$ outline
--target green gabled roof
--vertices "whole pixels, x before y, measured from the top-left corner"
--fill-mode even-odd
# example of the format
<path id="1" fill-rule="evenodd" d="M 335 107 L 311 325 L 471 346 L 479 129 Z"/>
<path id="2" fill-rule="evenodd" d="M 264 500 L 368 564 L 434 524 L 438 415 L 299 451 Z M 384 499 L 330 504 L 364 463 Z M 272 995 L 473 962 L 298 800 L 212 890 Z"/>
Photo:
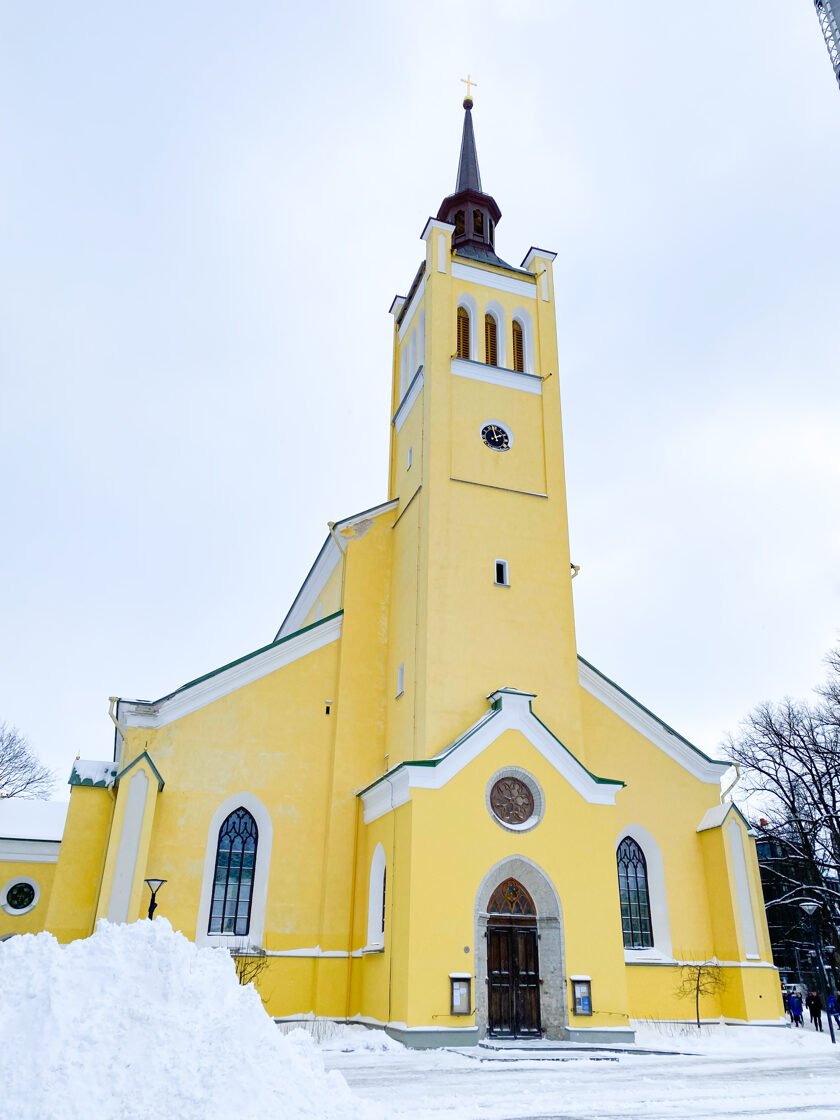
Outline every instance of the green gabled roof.
<path id="1" fill-rule="evenodd" d="M 697 747 L 624 689 L 579 654 L 577 659 L 585 665 L 647 715 L 668 732 L 706 761 L 716 765 L 731 766 L 729 760 L 713 758 Z"/>
<path id="2" fill-rule="evenodd" d="M 153 772 L 157 779 L 159 792 L 163 790 L 165 783 L 161 775 L 148 752 L 145 750 L 118 773 L 115 778 L 117 782 L 136 765 L 140 762 L 145 759 Z"/>
<path id="3" fill-rule="evenodd" d="M 126 703 L 135 703 L 153 706 L 160 704 L 189 689 L 257 656 L 282 645 L 303 634 L 327 623 L 343 615 L 344 611 L 340 610 L 281 638 L 276 639 L 272 642 L 184 684 L 170 693 L 154 701 L 131 700 L 124 698 L 120 698 Z"/>

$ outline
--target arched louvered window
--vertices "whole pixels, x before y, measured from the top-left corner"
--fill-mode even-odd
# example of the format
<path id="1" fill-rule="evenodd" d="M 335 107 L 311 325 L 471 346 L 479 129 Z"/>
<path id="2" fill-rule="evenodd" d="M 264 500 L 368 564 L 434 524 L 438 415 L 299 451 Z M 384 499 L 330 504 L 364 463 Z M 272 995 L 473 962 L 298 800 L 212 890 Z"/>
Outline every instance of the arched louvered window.
<path id="1" fill-rule="evenodd" d="M 462 210 L 458 210 L 455 215 L 455 230 L 454 232 L 455 236 L 462 235 L 465 233 L 465 212 Z"/>
<path id="2" fill-rule="evenodd" d="M 522 326 L 518 321 L 514 320 L 512 324 L 513 356 L 513 369 L 518 372 L 525 372 L 524 336 Z"/>
<path id="3" fill-rule="evenodd" d="M 473 212 L 473 230 L 474 236 L 480 237 L 484 237 L 484 215 L 482 211 L 476 208 Z"/>
<path id="4" fill-rule="evenodd" d="M 219 831 L 209 926 L 209 934 L 229 934 L 244 936 L 249 933 L 258 833 L 256 822 L 248 811 L 241 807 L 236 809 L 226 818 Z"/>
<path id="5" fill-rule="evenodd" d="M 495 317 L 489 313 L 485 315 L 485 363 L 489 365 L 498 366 L 498 352 L 497 325 Z"/>
<path id="6" fill-rule="evenodd" d="M 457 357 L 466 359 L 470 359 L 470 320 L 468 311 L 463 307 L 459 307 L 457 311 Z"/>
<path id="7" fill-rule="evenodd" d="M 653 943 L 646 861 L 641 848 L 631 837 L 626 837 L 617 848 L 617 864 L 624 947 L 628 949 L 643 949 L 652 947 Z"/>

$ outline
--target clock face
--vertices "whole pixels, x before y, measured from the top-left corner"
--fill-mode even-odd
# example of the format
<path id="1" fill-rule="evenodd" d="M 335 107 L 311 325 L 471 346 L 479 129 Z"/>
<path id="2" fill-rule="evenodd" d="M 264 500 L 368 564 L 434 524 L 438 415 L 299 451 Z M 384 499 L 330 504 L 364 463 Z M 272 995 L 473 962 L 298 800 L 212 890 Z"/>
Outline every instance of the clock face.
<path id="1" fill-rule="evenodd" d="M 510 449 L 511 445 L 511 438 L 507 430 L 502 426 L 495 422 L 489 422 L 481 429 L 481 437 L 486 446 L 494 450 L 503 451 Z"/>

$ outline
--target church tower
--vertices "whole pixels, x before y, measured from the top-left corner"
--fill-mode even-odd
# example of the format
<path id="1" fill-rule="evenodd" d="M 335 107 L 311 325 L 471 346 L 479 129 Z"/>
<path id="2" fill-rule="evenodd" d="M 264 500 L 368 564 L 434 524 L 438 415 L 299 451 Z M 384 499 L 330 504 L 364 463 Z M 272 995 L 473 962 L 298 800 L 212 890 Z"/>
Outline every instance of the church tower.
<path id="1" fill-rule="evenodd" d="M 473 100 L 466 98 L 457 185 L 422 231 L 427 253 L 406 296 L 394 298 L 393 394 L 389 498 L 399 499 L 402 515 L 395 529 L 392 593 L 390 678 L 395 686 L 389 713 L 389 754 L 392 761 L 432 756 L 486 709 L 485 697 L 496 688 L 509 685 L 536 694 L 535 707 L 564 740 L 582 749 L 564 474 L 552 264 L 555 253 L 532 247 L 518 268 L 498 257 L 494 237 L 502 213 L 495 199 L 482 188 L 472 117 Z"/>

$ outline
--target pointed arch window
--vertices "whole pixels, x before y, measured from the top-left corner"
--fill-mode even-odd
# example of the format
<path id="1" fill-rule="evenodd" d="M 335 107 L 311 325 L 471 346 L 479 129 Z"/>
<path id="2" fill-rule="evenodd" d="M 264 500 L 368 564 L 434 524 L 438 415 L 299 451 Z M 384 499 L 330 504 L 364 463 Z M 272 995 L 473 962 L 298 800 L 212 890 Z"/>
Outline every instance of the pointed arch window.
<path id="1" fill-rule="evenodd" d="M 488 904 L 488 914 L 518 917 L 536 917 L 536 908 L 528 891 L 515 879 L 509 878 L 497 887 L 493 893 Z"/>
<path id="2" fill-rule="evenodd" d="M 258 837 L 256 821 L 246 809 L 239 807 L 229 814 L 219 830 L 208 933 L 213 934 L 230 934 L 244 937 L 249 933 Z"/>
<path id="3" fill-rule="evenodd" d="M 485 363 L 489 365 L 498 366 L 498 343 L 497 324 L 494 316 L 489 313 L 485 315 Z"/>
<path id="4" fill-rule="evenodd" d="M 624 837 L 617 850 L 617 864 L 624 948 L 629 949 L 653 948 L 653 938 L 650 911 L 650 902 L 646 861 L 641 847 L 630 837 Z"/>
<path id="5" fill-rule="evenodd" d="M 525 372 L 524 332 L 522 326 L 518 321 L 514 320 L 512 324 L 513 356 L 513 369 L 518 372 Z"/>
<path id="6" fill-rule="evenodd" d="M 463 307 L 459 307 L 457 311 L 457 357 L 465 359 L 470 359 L 470 318 L 467 309 Z"/>

